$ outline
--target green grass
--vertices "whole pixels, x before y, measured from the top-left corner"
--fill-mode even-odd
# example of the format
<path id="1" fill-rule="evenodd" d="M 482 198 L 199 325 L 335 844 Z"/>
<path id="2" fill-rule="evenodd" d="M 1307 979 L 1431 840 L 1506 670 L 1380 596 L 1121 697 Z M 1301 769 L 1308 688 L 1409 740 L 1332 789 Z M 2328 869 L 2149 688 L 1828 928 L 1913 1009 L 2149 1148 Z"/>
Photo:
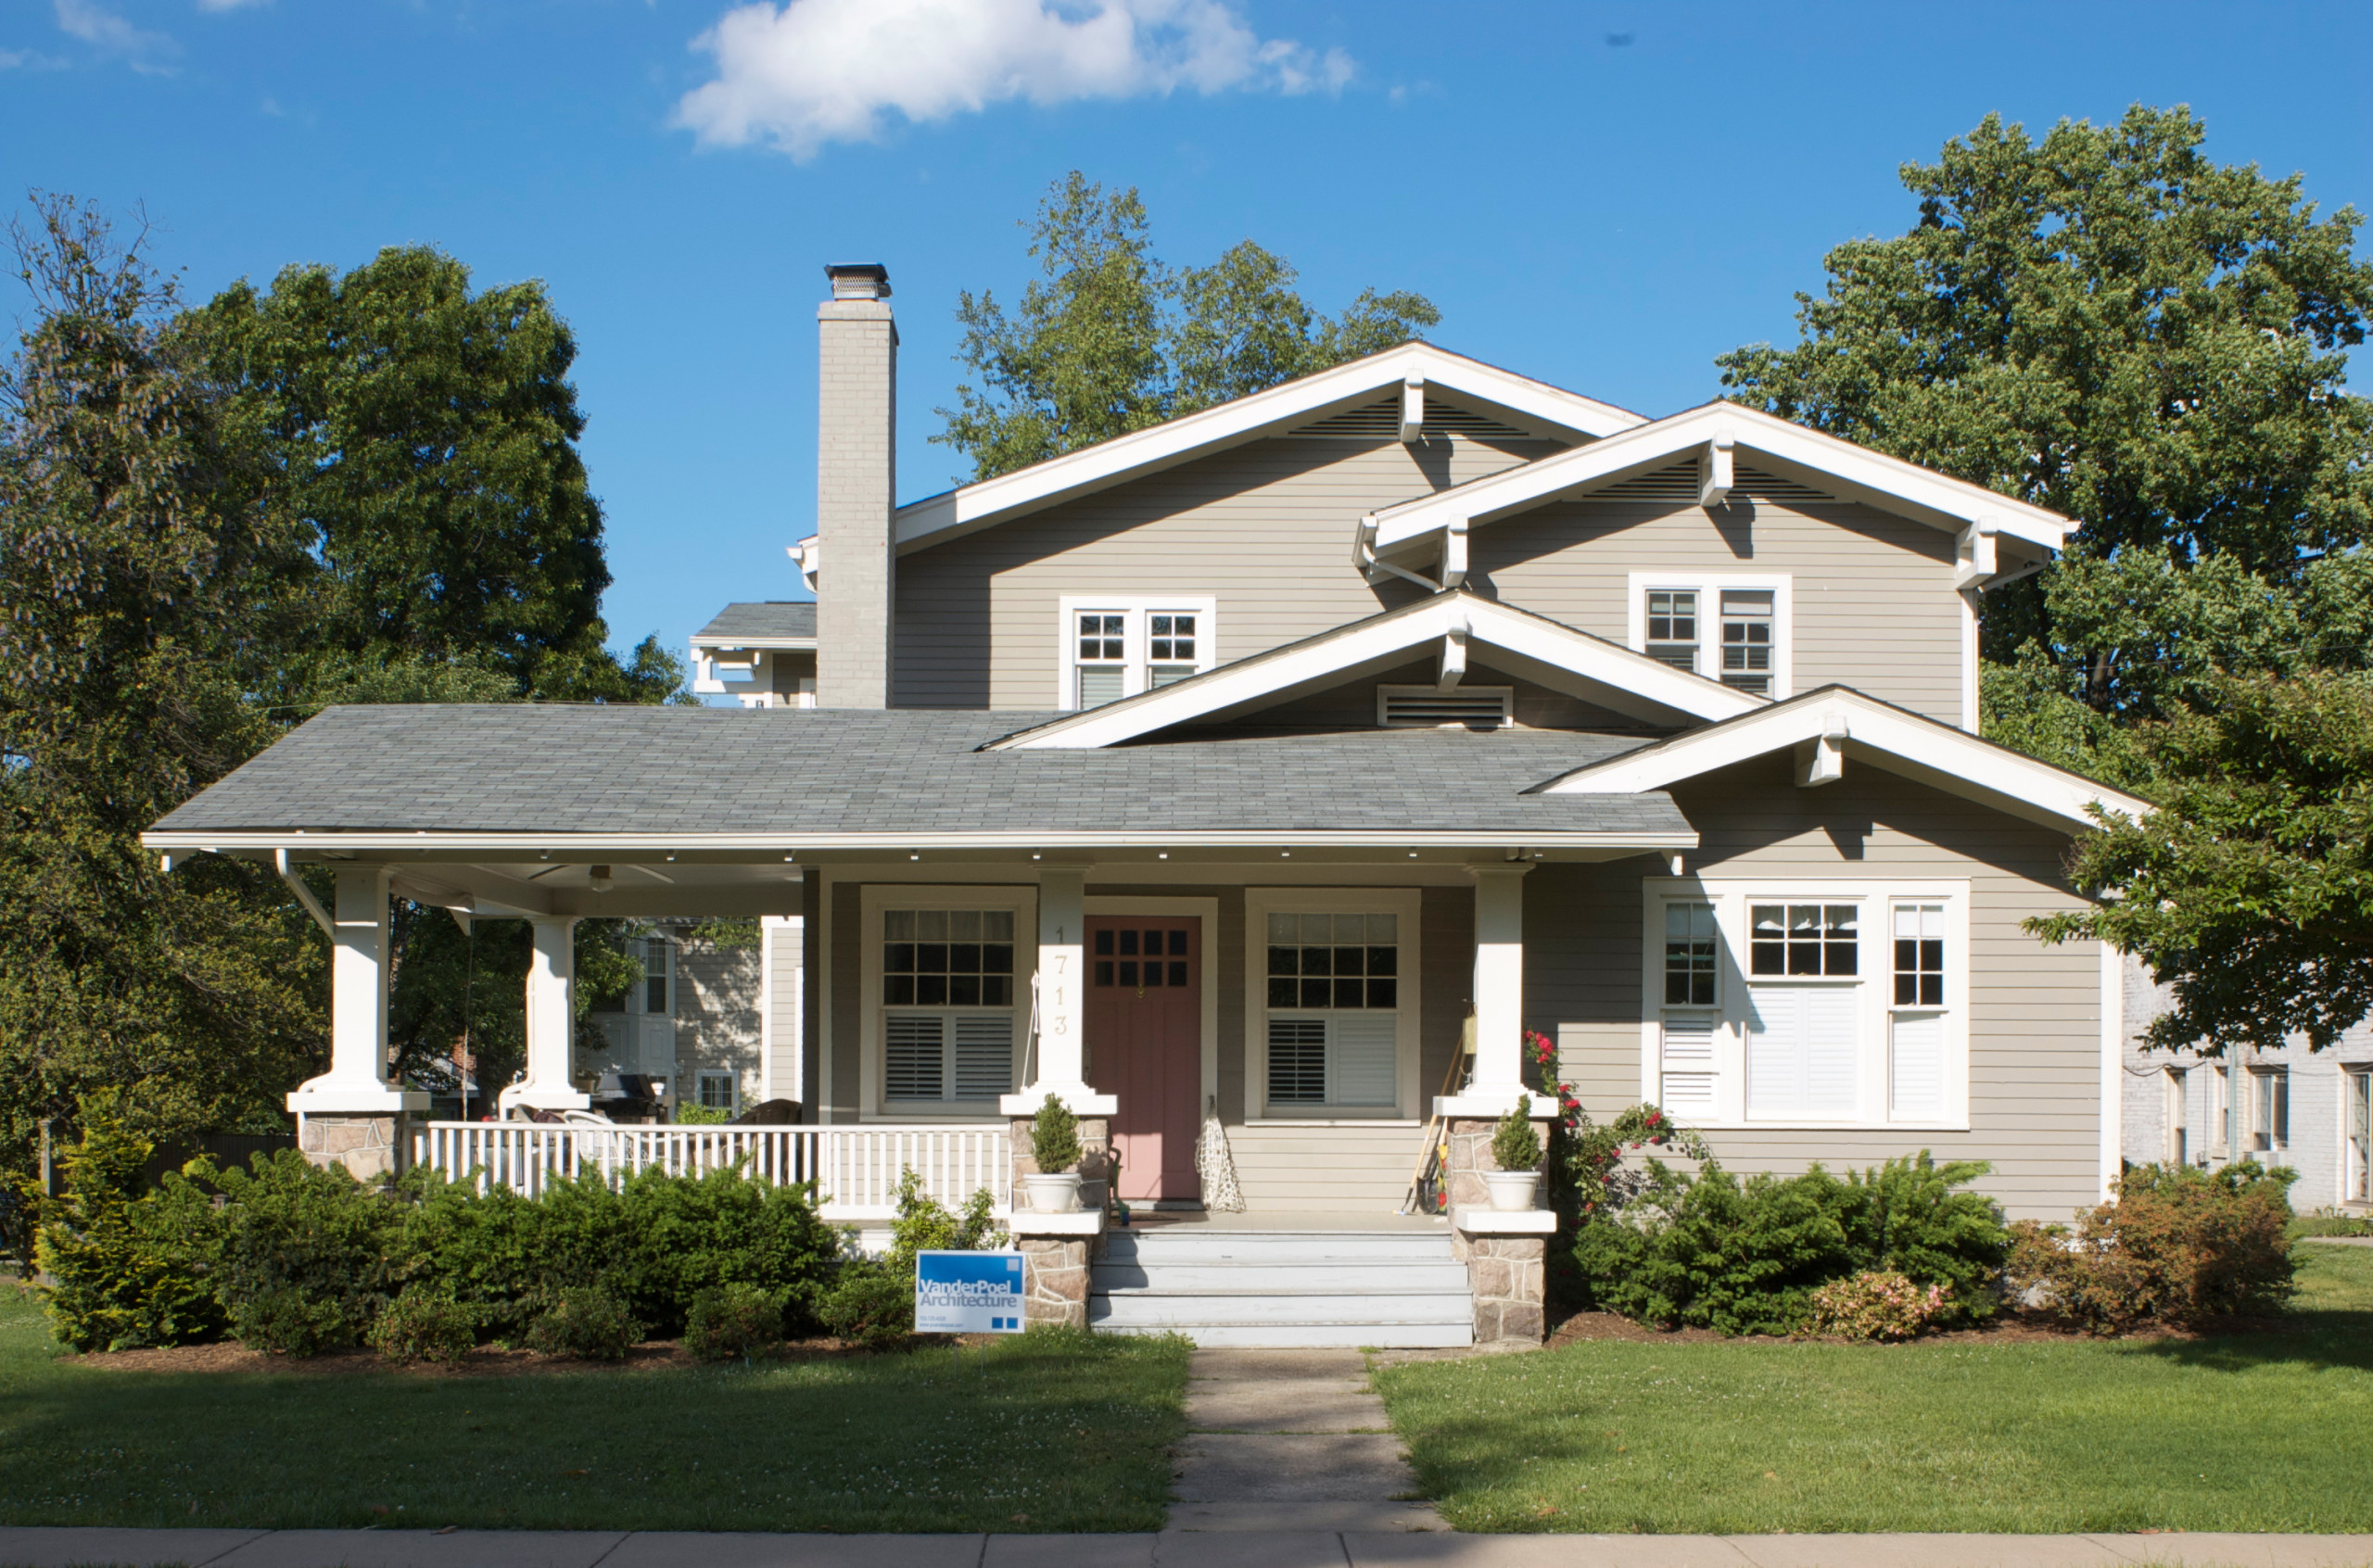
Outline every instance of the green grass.
<path id="1" fill-rule="evenodd" d="M 2373 1531 L 2373 1493 L 2362 1468 L 2366 1435 L 2373 1427 L 2373 1249 L 2302 1246 L 2300 1330 L 2188 1341 L 1932 1343 L 1884 1347 L 1785 1343 L 1579 1343 L 1540 1354 L 1402 1365 L 1375 1378 L 1425 1488 L 1453 1524 L 1466 1530 L 1696 1533 L 1929 1531 L 2082 1532 L 2146 1529 L 2329 1532 Z"/>
<path id="2" fill-rule="evenodd" d="M 360 1525 L 799 1531 L 1150 1530 L 1161 1524 L 1171 1473 L 1166 1449 L 1181 1433 L 1186 1349 L 1181 1342 L 1030 1334 L 975 1350 L 717 1369 L 566 1372 L 510 1376 L 104 1372 L 58 1356 L 35 1307 L 12 1288 L 0 1288 L 0 1524 L 342 1527 Z"/>

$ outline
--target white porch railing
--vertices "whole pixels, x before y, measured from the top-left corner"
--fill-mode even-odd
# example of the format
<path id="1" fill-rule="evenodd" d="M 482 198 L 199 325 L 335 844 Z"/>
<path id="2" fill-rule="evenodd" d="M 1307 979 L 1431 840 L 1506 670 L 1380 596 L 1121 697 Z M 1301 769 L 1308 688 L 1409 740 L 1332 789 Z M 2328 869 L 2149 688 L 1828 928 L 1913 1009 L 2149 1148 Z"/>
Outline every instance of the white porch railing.
<path id="1" fill-rule="evenodd" d="M 746 1174 L 779 1182 L 816 1182 L 823 1218 L 836 1221 L 881 1219 L 894 1215 L 896 1188 L 906 1167 L 920 1172 L 926 1194 L 951 1208 L 959 1208 L 977 1189 L 987 1188 L 1000 1214 L 1010 1210 L 1010 1135 L 1005 1126 L 865 1124 L 779 1127 L 632 1126 L 603 1128 L 549 1123 L 434 1121 L 414 1135 L 414 1161 L 457 1181 L 473 1175 L 482 1192 L 498 1182 L 531 1197 L 539 1195 L 552 1178 L 591 1167 L 612 1181 L 646 1169 L 694 1175 L 740 1164 Z"/>

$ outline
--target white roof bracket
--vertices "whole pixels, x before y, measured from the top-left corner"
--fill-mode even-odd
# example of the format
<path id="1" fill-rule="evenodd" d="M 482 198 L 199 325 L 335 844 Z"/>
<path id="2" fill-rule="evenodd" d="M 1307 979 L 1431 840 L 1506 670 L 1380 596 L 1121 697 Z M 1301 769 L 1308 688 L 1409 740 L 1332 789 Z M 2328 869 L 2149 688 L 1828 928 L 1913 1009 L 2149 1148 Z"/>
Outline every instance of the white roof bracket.
<path id="1" fill-rule="evenodd" d="M 1822 732 L 1817 737 L 1798 743 L 1795 749 L 1797 785 L 1801 788 L 1812 788 L 1835 782 L 1843 778 L 1844 744 L 1847 737 L 1847 722 L 1843 713 L 1824 714 Z"/>
<path id="2" fill-rule="evenodd" d="M 1443 691 L 1455 689 L 1466 670 L 1470 626 L 1463 613 L 1445 628 L 1442 645 L 1438 657 L 1437 689 Z"/>
<path id="3" fill-rule="evenodd" d="M 1441 591 L 1443 585 L 1378 558 L 1373 548 L 1376 525 L 1373 514 L 1362 520 L 1356 530 L 1353 563 L 1372 585 L 1388 575 L 1402 578 L 1425 589 L 1430 594 Z"/>
<path id="4" fill-rule="evenodd" d="M 335 942 L 336 933 L 333 919 L 308 886 L 291 862 L 288 852 L 286 848 L 274 848 L 273 862 L 275 871 L 295 894 L 301 905 L 320 928 Z"/>
<path id="5" fill-rule="evenodd" d="M 1453 589 L 1462 587 L 1467 574 L 1469 521 L 1466 517 L 1449 518 L 1445 532 L 1441 563 L 1442 588 Z"/>
<path id="6" fill-rule="evenodd" d="M 1699 506 L 1708 509 L 1727 506 L 1728 497 L 1733 486 L 1733 455 L 1734 438 L 1731 431 L 1726 428 L 1717 430 L 1699 451 Z"/>
<path id="7" fill-rule="evenodd" d="M 1957 536 L 1955 588 L 1960 589 L 1982 583 L 1998 574 L 1997 523 L 1992 517 L 1981 515 Z"/>
<path id="8" fill-rule="evenodd" d="M 1414 445 L 1421 440 L 1425 409 L 1425 382 L 1422 374 L 1414 372 L 1405 376 L 1402 388 L 1399 439 L 1405 445 Z"/>

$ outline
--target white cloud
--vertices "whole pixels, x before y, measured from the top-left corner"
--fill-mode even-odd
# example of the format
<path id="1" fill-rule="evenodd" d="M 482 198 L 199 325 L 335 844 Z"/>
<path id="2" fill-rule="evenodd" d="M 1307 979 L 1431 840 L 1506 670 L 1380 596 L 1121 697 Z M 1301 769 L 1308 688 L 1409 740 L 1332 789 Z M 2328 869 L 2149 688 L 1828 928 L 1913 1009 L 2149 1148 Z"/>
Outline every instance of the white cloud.
<path id="1" fill-rule="evenodd" d="M 272 0 L 197 0 L 198 9 L 208 12 L 226 12 L 270 4 Z"/>
<path id="2" fill-rule="evenodd" d="M 1038 104 L 1167 94 L 1184 86 L 1206 95 L 1235 89 L 1339 93 L 1356 73 L 1352 60 L 1339 48 L 1317 52 L 1288 40 L 1262 40 L 1226 0 L 788 0 L 781 6 L 761 0 L 729 11 L 692 44 L 716 57 L 717 79 L 684 95 L 675 118 L 705 143 L 732 145 L 764 141 L 805 162 L 829 142 L 877 139 L 887 110 L 921 123 L 1018 98 Z"/>
<path id="3" fill-rule="evenodd" d="M 170 75 L 175 68 L 170 63 L 180 50 L 172 39 L 162 33 L 143 30 L 91 0 L 54 0 L 57 26 L 70 36 L 89 44 L 105 56 L 121 57 L 137 72 Z"/>

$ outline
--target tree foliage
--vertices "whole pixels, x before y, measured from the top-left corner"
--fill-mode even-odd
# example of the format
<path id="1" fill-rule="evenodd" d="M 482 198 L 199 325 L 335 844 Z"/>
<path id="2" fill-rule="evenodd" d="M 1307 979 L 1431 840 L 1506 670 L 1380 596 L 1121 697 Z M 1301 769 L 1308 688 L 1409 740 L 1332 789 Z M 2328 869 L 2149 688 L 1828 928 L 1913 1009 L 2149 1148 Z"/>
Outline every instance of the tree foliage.
<path id="1" fill-rule="evenodd" d="M 1288 261 L 1248 239 L 1228 249 L 1209 268 L 1172 269 L 1152 255 L 1148 216 L 1135 188 L 1109 193 L 1075 170 L 1050 188 L 1032 222 L 1028 253 L 1040 267 L 1010 315 L 991 292 L 959 295 L 960 360 L 972 378 L 958 386 L 957 410 L 939 409 L 945 429 L 933 438 L 971 457 L 977 479 L 991 477 L 1393 347 L 1439 323 L 1440 312 L 1419 294 L 1364 291 L 1336 319 L 1318 315 L 1295 292 L 1296 272 Z"/>
<path id="2" fill-rule="evenodd" d="M 1799 297 L 1800 343 L 1745 348 L 1718 361 L 1738 399 L 2064 513 L 2083 525 L 2060 562 L 2030 580 L 1985 595 L 1984 723 L 1987 736 L 2140 794 L 2158 809 L 2079 842 L 2074 875 L 2104 906 L 2036 924 L 2052 939 L 2096 935 L 2140 956 L 2177 1000 L 2150 1036 L 2159 1045 L 2274 1044 L 2295 1030 L 2322 1045 L 2373 1002 L 2373 906 L 2354 847 L 2364 842 L 2361 747 L 2373 589 L 2373 405 L 2345 391 L 2346 350 L 2363 342 L 2373 304 L 2373 268 L 2354 254 L 2361 219 L 2351 207 L 2320 217 L 2297 174 L 2278 180 L 2203 156 L 2204 128 L 2185 110 L 2135 107 L 2113 127 L 2063 121 L 2038 139 L 1991 117 L 1931 165 L 1904 166 L 1920 218 L 1902 236 L 1851 242 L 1830 252 L 1823 297 Z"/>

